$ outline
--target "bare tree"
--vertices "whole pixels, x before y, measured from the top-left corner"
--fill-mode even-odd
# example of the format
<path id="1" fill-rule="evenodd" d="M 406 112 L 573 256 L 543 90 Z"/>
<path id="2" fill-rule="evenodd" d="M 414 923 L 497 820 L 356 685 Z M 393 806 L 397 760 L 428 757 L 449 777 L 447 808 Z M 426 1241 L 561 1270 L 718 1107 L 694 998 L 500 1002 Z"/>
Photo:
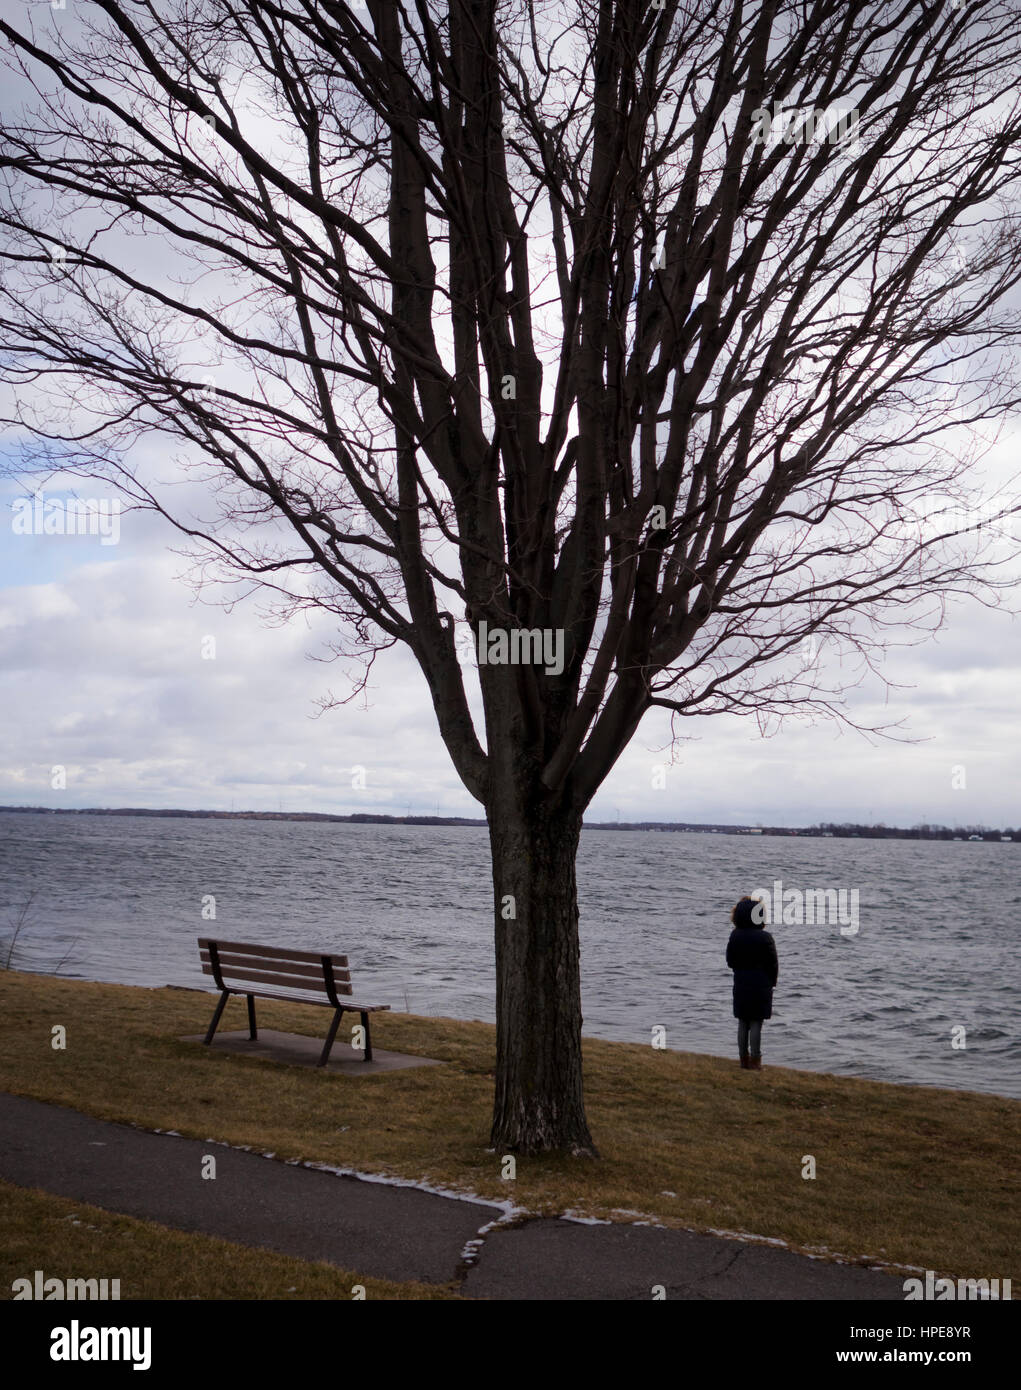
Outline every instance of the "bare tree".
<path id="1" fill-rule="evenodd" d="M 888 626 L 937 622 L 947 593 L 996 594 L 976 507 L 975 432 L 1016 404 L 1011 368 L 1019 321 L 1008 300 L 1021 272 L 1017 218 L 1020 30 L 1012 3 L 831 0 L 368 0 L 367 9 L 335 0 L 95 0 L 30 23 L 1 22 L 15 84 L 34 89 L 3 128 L 3 368 L 21 403 L 8 421 L 34 443 L 33 466 L 114 479 L 126 496 L 171 518 L 215 575 L 261 585 L 288 613 L 312 604 L 337 616 L 339 654 L 407 644 L 429 684 L 440 732 L 461 780 L 488 814 L 493 862 L 498 1054 L 492 1140 L 498 1150 L 594 1152 L 583 1105 L 576 854 L 583 812 L 648 712 L 850 715 L 813 653 L 825 641 L 872 663 Z M 180 515 L 139 448 L 146 435 L 179 442 L 179 462 L 205 483 L 208 515 Z M 479 665 L 459 659 L 459 634 L 468 636 Z"/>

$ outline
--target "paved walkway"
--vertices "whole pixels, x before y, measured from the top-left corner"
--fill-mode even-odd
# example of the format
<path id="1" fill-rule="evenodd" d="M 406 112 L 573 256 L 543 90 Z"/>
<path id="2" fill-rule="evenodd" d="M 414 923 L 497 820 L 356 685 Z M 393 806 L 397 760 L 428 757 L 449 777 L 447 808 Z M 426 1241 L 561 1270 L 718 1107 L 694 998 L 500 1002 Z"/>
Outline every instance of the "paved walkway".
<path id="1" fill-rule="evenodd" d="M 666 1299 L 903 1300 L 902 1279 L 881 1272 L 818 1260 L 773 1247 L 674 1230 L 632 1225 L 590 1225 L 559 1219 L 535 1219 L 480 1234 L 480 1229 L 501 1218 L 502 1208 L 300 1167 L 224 1146 L 101 1121 L 63 1107 L 0 1093 L 0 1176 L 16 1184 L 36 1188 L 116 1212 L 389 1279 L 444 1283 L 457 1279 L 465 1296 L 495 1299 L 584 1300 L 651 1300 L 654 1286 L 664 1286 Z M 204 1155 L 216 1155 L 216 1180 L 201 1178 Z M 474 1259 L 465 1260 L 465 1247 L 474 1240 Z"/>

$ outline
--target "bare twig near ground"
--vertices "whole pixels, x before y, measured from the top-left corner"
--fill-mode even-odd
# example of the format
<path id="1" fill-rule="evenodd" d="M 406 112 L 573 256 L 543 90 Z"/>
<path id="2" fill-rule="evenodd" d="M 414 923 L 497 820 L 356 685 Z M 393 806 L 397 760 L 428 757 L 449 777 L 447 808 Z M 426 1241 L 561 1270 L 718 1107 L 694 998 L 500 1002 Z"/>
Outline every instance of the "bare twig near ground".
<path id="1" fill-rule="evenodd" d="M 623 0 L 418 0 L 410 5 L 219 0 L 100 0 L 74 21 L 44 5 L 3 7 L 0 58 L 15 96 L 0 118 L 0 424 L 19 444 L 0 465 L 38 494 L 19 498 L 19 527 L 34 533 L 44 485 L 56 474 L 99 481 L 98 509 L 155 512 L 183 538 L 192 581 L 229 606 L 255 588 L 281 622 L 319 611 L 331 632 L 318 654 L 341 662 L 351 686 L 322 708 L 364 692 L 376 657 L 400 643 L 427 683 L 439 733 L 462 785 L 484 807 L 490 830 L 498 1039 L 491 1144 L 497 1153 L 594 1155 L 584 1102 L 577 850 L 582 816 L 644 722 L 741 715 L 770 735 L 784 719 L 833 718 L 875 734 L 897 732 L 898 717 L 867 723 L 857 686 L 881 675 L 886 648 L 937 631 L 956 595 L 990 604 L 1013 592 L 1015 478 L 991 476 L 983 459 L 1021 404 L 1016 362 L 1021 349 L 1021 37 L 1015 0 L 957 4 Z"/>
<path id="2" fill-rule="evenodd" d="M 38 894 L 34 889 L 28 896 L 22 906 L 9 915 L 8 922 L 12 933 L 7 948 L 6 955 L 0 968 L 5 969 L 13 969 L 12 961 L 19 937 L 24 929 L 31 916 L 33 904 Z"/>
<path id="3" fill-rule="evenodd" d="M 470 1193 L 545 1216 L 566 1212 L 628 1224 L 636 1218 L 693 1230 L 747 1232 L 784 1241 L 793 1249 L 975 1277 L 1010 1275 L 1020 1240 L 1013 1167 L 1021 1144 L 1021 1102 L 1001 1096 L 875 1081 L 771 1066 L 760 1072 L 742 1072 L 736 1060 L 585 1038 L 586 1094 L 604 1163 L 582 1168 L 563 1156 L 519 1157 L 513 1187 L 501 1176 L 502 1156 L 483 1149 L 492 1102 L 496 1035 L 492 1024 L 386 1013 L 372 1029 L 378 1048 L 430 1057 L 445 1064 L 356 1079 L 298 1067 L 285 1068 L 179 1041 L 206 1028 L 213 1002 L 205 993 L 132 987 L 13 973 L 0 976 L 0 1089 L 74 1108 L 96 1117 L 250 1146 L 253 1150 Z M 258 1015 L 265 1027 L 312 1035 L 321 1025 L 316 1010 L 267 1001 Z M 59 1019 L 74 1040 L 54 1067 L 52 1050 L 39 1044 L 38 1019 Z M 229 1003 L 224 1027 L 243 1027 L 244 1003 Z M 818 1159 L 818 1183 L 802 1182 L 802 1155 Z M 145 1067 L 125 1068 L 124 1056 L 145 1057 Z"/>
<path id="4" fill-rule="evenodd" d="M 15 908 L 8 916 L 8 924 L 11 934 L 6 946 L 6 953 L 0 965 L 0 969 L 13 970 L 19 968 L 13 963 L 19 938 L 25 932 L 26 926 L 31 924 L 33 907 L 38 897 L 38 890 L 32 890 L 20 907 Z M 56 965 L 46 973 L 58 975 L 82 937 L 75 937 Z"/>
<path id="5" fill-rule="evenodd" d="M 60 971 L 70 956 L 81 937 L 80 935 L 75 937 L 58 963 L 50 973 L 54 975 L 59 975 Z"/>

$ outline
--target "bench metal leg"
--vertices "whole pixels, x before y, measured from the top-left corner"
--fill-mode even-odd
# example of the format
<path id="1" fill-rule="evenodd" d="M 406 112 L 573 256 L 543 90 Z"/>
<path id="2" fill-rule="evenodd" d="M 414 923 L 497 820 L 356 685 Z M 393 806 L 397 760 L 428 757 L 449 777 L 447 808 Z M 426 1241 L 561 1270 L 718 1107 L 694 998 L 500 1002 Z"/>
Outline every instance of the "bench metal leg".
<path id="1" fill-rule="evenodd" d="M 365 1036 L 365 1043 L 363 1059 L 366 1062 L 370 1062 L 372 1058 L 371 1040 L 369 1026 L 369 1015 L 365 1012 L 361 1012 L 360 1016 Z"/>
<path id="2" fill-rule="evenodd" d="M 257 1040 L 258 1035 L 257 1033 L 254 996 L 249 993 L 247 1000 L 248 1015 L 250 1035 L 250 1040 Z"/>
<path id="3" fill-rule="evenodd" d="M 336 1011 L 333 1019 L 318 1063 L 318 1067 L 325 1067 L 329 1057 L 344 1010 L 341 1008 Z"/>
<path id="4" fill-rule="evenodd" d="M 211 1045 L 226 1003 L 229 997 L 229 991 L 224 990 L 221 995 L 210 1025 L 204 1040 L 204 1045 Z"/>

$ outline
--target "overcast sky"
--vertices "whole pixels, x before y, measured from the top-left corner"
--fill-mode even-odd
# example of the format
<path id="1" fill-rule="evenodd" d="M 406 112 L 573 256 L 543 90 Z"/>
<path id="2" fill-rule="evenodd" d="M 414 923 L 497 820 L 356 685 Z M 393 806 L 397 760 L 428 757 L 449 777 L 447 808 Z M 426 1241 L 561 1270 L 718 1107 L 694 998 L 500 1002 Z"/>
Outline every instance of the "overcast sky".
<path id="1" fill-rule="evenodd" d="M 213 602 L 198 602 L 180 577 L 186 565 L 169 547 L 181 544 L 164 521 L 147 514 L 122 515 L 118 544 L 104 546 L 98 536 L 15 534 L 13 503 L 27 488 L 6 483 L 0 561 L 4 733 L 0 770 L 0 803 L 46 806 L 116 806 L 481 815 L 453 771 L 437 731 L 428 692 L 412 658 L 397 649 L 378 658 L 366 696 L 318 716 L 317 700 L 349 691 L 342 664 L 316 662 L 333 630 L 327 623 L 269 627 L 250 600 L 228 613 Z M 1021 688 L 1021 624 L 1006 614 L 959 602 L 941 633 L 915 646 L 891 648 L 884 669 L 893 691 L 874 678 L 850 694 L 854 717 L 865 725 L 904 719 L 911 742 L 867 739 L 829 724 L 793 725 L 765 740 L 749 719 L 718 717 L 686 721 L 670 768 L 668 721 L 650 714 L 590 808 L 589 820 L 679 820 L 798 825 L 833 820 L 1019 825 L 1018 693 Z M 110 496 L 101 486 L 78 483 L 80 497 Z M 66 767 L 66 789 L 50 786 L 55 765 Z M 204 639 L 215 638 L 215 658 L 203 658 Z M 1016 455 L 1017 432 L 1000 449 Z"/>
<path id="2" fill-rule="evenodd" d="M 479 815 L 482 811 L 459 783 L 439 737 L 427 688 L 411 656 L 398 648 L 378 658 L 366 696 L 316 717 L 318 700 L 350 689 L 342 665 L 316 662 L 333 633 L 326 621 L 269 627 L 251 601 L 226 612 L 214 602 L 198 603 L 178 576 L 186 566 L 169 548 L 180 541 L 160 519 L 138 513 L 121 517 L 119 543 L 105 546 L 97 536 L 15 534 L 13 505 L 28 489 L 9 481 L 0 485 L 0 696 L 6 716 L 0 753 L 0 803 L 45 806 L 118 806 Z M 671 767 L 669 718 L 661 711 L 648 716 L 588 811 L 589 820 L 676 820 L 799 825 L 825 821 L 1021 825 L 1018 692 L 1021 687 L 1021 621 L 963 600 L 952 605 L 942 632 L 914 646 L 891 646 L 883 670 L 893 689 L 874 676 L 850 693 L 851 712 L 862 725 L 903 722 L 899 742 L 862 736 L 829 723 L 789 725 L 767 739 L 752 720 L 727 716 L 683 720 Z M 998 468 L 1015 472 L 1021 424 L 1009 426 L 994 455 Z M 134 242 L 141 261 L 166 255 L 159 242 Z M 0 439 L 0 454 L 17 464 L 16 441 Z M 79 483 L 79 495 L 110 498 L 110 490 Z M 65 767 L 67 788 L 53 789 L 53 768 Z M 833 675 L 838 653 L 820 654 Z"/>

